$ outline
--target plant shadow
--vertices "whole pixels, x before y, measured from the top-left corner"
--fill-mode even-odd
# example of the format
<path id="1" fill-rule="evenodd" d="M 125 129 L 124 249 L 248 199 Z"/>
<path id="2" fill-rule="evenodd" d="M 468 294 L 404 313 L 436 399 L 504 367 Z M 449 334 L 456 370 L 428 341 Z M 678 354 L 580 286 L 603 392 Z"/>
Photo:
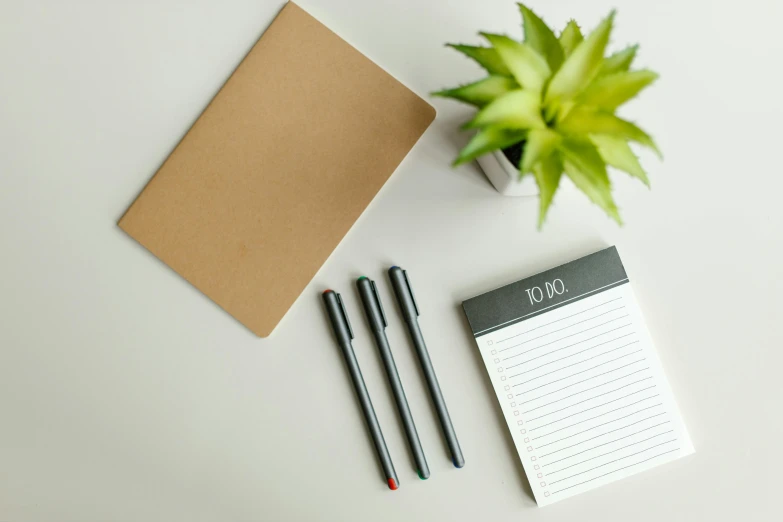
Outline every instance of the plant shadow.
<path id="1" fill-rule="evenodd" d="M 452 152 L 453 157 L 448 160 L 449 162 L 456 158 L 462 148 L 470 141 L 473 136 L 472 132 L 462 130 L 460 126 L 470 119 L 465 113 L 449 113 L 448 115 L 438 119 L 439 132 L 444 142 L 442 145 Z M 467 180 L 473 185 L 479 186 L 490 192 L 495 191 L 489 180 L 485 175 L 476 161 L 472 161 L 468 163 L 452 169 L 453 174 Z"/>

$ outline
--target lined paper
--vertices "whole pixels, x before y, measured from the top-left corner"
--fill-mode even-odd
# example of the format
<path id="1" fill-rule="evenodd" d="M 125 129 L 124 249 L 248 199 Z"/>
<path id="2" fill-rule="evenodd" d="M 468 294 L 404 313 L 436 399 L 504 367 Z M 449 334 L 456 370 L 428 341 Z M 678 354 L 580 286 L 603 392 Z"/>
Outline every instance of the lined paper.
<path id="1" fill-rule="evenodd" d="M 693 452 L 693 448 L 670 390 L 630 285 L 615 250 L 610 248 L 609 259 L 619 264 L 620 271 L 610 276 L 619 278 L 605 286 L 599 278 L 590 281 L 599 291 L 567 283 L 574 277 L 588 277 L 589 273 L 578 269 L 579 260 L 544 274 L 544 284 L 557 279 L 556 287 L 543 287 L 535 280 L 515 282 L 519 315 L 514 320 L 498 314 L 498 325 L 476 333 L 476 340 L 538 504 L 543 506 L 681 457 Z M 465 306 L 469 319 L 475 306 L 494 307 L 499 303 L 481 296 Z M 540 304 L 526 292 L 530 287 L 542 287 Z"/>

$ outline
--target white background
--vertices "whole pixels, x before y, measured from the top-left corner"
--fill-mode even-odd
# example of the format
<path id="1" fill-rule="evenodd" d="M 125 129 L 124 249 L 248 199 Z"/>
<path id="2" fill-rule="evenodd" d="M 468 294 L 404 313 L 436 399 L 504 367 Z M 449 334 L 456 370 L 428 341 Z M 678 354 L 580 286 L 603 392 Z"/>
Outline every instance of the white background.
<path id="1" fill-rule="evenodd" d="M 642 43 L 638 64 L 659 70 L 663 78 L 624 112 L 654 134 L 665 154 L 664 163 L 644 153 L 654 189 L 615 175 L 616 196 L 627 224 L 620 229 L 571 187 L 559 192 L 543 233 L 535 231 L 536 201 L 498 197 L 474 164 L 453 171 L 447 166 L 467 138 L 455 129 L 471 112 L 447 100 L 435 100 L 439 118 L 354 227 L 270 338 L 260 341 L 119 230 L 117 220 L 283 5 L 279 0 L 0 1 L 0 519 L 4 522 L 343 520 L 765 521 L 783 518 L 780 496 L 783 468 L 780 369 L 783 363 L 781 256 L 781 72 L 783 3 L 771 0 L 570 0 L 529 2 L 548 22 L 561 28 L 571 16 L 591 28 L 615 5 L 619 10 L 613 47 Z M 612 244 L 618 245 L 696 448 L 695 455 L 543 509 L 536 507 L 459 304 L 465 298 Z M 419 94 L 480 77 L 478 68 L 442 44 L 448 41 L 478 42 L 478 29 L 521 35 L 517 10 L 511 0 L 301 0 L 304 7 Z M 352 281 L 362 273 L 376 279 L 391 319 L 388 333 L 433 474 L 427 482 L 416 479 L 376 351 L 364 323 Z M 461 471 L 451 465 L 384 274 L 391 263 L 409 270 L 422 310 L 422 326 L 468 463 Z M 387 491 L 319 298 L 327 286 L 343 292 L 357 332 L 356 350 L 402 484 L 400 491 Z"/>

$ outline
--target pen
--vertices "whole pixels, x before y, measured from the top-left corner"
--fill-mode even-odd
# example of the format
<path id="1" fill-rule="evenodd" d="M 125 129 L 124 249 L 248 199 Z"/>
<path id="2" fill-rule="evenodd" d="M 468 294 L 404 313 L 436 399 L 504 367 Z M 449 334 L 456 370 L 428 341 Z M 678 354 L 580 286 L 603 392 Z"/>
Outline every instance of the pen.
<path id="1" fill-rule="evenodd" d="M 396 266 L 389 268 L 389 275 L 401 312 L 406 323 L 413 343 L 417 352 L 427 385 L 439 418 L 441 426 L 451 454 L 453 463 L 458 468 L 463 467 L 465 463 L 457 437 L 453 426 L 420 328 L 418 322 L 419 311 L 407 273 L 407 272 Z"/>
<path id="2" fill-rule="evenodd" d="M 326 290 L 323 295 L 324 302 L 339 345 L 342 351 L 357 395 L 390 490 L 397 490 L 399 482 L 367 389 L 357 360 L 351 342 L 354 336 L 343 302 L 339 294 L 331 290 Z"/>
<path id="3" fill-rule="evenodd" d="M 397 369 L 385 331 L 387 324 L 385 313 L 374 281 L 362 276 L 357 281 L 357 286 L 368 321 L 380 353 L 405 432 L 416 464 L 419 477 L 424 480 L 431 476 L 427 463 Z"/>

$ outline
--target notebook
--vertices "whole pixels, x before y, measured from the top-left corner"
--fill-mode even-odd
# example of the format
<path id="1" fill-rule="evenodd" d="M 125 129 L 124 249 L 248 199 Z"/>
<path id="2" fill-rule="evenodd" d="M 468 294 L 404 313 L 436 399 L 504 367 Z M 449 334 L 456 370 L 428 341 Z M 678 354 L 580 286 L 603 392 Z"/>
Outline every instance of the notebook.
<path id="1" fill-rule="evenodd" d="M 539 506 L 547 505 L 682 457 L 694 451 L 617 250 L 612 247 L 465 301 L 463 306 L 518 453 Z"/>
<path id="2" fill-rule="evenodd" d="M 118 226 L 258 336 L 268 336 L 436 116 L 434 108 L 298 6 L 288 2 L 119 222 Z"/>

